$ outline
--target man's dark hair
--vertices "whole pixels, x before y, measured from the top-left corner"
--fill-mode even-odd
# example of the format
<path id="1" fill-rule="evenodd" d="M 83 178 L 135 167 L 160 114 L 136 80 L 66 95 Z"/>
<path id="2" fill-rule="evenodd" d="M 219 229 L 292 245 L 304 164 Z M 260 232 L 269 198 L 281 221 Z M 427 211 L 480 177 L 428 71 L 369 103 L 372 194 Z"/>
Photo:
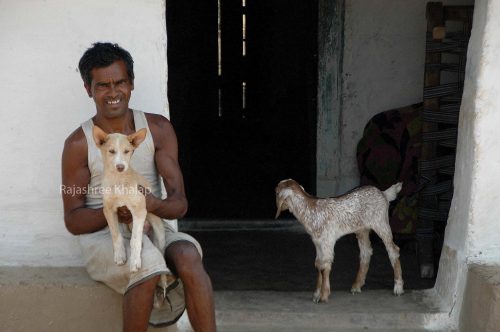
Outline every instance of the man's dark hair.
<path id="1" fill-rule="evenodd" d="M 79 62 L 79 70 L 84 83 L 90 86 L 92 80 L 91 73 L 92 69 L 107 67 L 116 61 L 121 60 L 125 63 L 129 79 L 133 82 L 134 78 L 133 65 L 133 59 L 129 52 L 119 46 L 118 44 L 96 42 L 90 48 L 85 51 Z"/>

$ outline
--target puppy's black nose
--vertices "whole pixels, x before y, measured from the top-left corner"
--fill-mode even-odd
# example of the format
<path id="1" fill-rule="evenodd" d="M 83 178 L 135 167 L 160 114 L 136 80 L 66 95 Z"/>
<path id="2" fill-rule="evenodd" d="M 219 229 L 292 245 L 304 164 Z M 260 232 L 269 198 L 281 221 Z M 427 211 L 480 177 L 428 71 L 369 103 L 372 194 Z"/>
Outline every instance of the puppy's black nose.
<path id="1" fill-rule="evenodd" d="M 118 164 L 117 166 L 116 164 L 116 169 L 120 172 L 122 172 L 125 168 L 126 167 L 122 164 Z"/>

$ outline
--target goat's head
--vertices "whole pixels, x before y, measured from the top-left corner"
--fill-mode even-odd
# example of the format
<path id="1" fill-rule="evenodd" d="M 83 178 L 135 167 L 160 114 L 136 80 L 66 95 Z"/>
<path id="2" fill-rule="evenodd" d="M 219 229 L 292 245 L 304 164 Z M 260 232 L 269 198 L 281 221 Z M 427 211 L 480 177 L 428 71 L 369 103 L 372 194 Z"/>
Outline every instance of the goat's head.
<path id="1" fill-rule="evenodd" d="M 295 192 L 299 191 L 300 192 L 304 192 L 303 187 L 298 184 L 295 180 L 291 179 L 282 180 L 277 186 L 275 190 L 276 194 L 276 199 L 277 211 L 275 217 L 276 220 L 282 211 L 286 211 L 289 207 L 289 199 L 291 195 Z"/>

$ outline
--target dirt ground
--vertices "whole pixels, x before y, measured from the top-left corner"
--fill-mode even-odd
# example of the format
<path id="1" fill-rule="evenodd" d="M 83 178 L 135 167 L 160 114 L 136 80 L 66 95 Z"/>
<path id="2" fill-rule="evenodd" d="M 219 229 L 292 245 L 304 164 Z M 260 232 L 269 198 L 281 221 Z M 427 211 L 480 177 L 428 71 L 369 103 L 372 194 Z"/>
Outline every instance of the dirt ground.
<path id="1" fill-rule="evenodd" d="M 204 264 L 211 278 L 215 290 L 264 290 L 287 291 L 314 291 L 316 272 L 314 266 L 315 250 L 309 235 L 301 231 L 293 230 L 197 230 L 187 232 L 196 238 L 202 245 L 204 252 Z M 349 291 L 357 271 L 359 260 L 359 249 L 354 235 L 347 235 L 339 240 L 335 247 L 335 259 L 332 270 L 331 279 L 332 291 Z M 393 289 L 393 272 L 384 246 L 377 236 L 372 234 L 373 255 L 364 289 Z M 414 241 L 395 241 L 399 246 L 405 289 L 424 289 L 433 287 L 435 279 L 420 279 Z"/>

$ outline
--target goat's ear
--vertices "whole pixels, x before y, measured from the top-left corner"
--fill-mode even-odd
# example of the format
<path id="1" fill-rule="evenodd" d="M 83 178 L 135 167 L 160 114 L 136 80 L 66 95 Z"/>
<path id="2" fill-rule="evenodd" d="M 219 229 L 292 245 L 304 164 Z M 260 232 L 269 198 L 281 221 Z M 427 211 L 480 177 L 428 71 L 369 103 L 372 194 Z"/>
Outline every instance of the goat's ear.
<path id="1" fill-rule="evenodd" d="M 283 196 L 279 194 L 278 193 L 276 199 L 277 211 L 275 217 L 275 219 L 277 219 L 282 211 L 284 211 L 288 209 L 288 207 Z"/>
<path id="2" fill-rule="evenodd" d="M 95 125 L 94 124 L 93 131 L 93 137 L 95 142 L 98 147 L 100 147 L 106 142 L 108 135 L 108 134 L 104 132 L 101 128 Z"/>
<path id="3" fill-rule="evenodd" d="M 145 138 L 147 133 L 147 129 L 146 128 L 142 128 L 133 134 L 129 135 L 128 138 L 129 142 L 136 148 L 143 142 Z"/>

